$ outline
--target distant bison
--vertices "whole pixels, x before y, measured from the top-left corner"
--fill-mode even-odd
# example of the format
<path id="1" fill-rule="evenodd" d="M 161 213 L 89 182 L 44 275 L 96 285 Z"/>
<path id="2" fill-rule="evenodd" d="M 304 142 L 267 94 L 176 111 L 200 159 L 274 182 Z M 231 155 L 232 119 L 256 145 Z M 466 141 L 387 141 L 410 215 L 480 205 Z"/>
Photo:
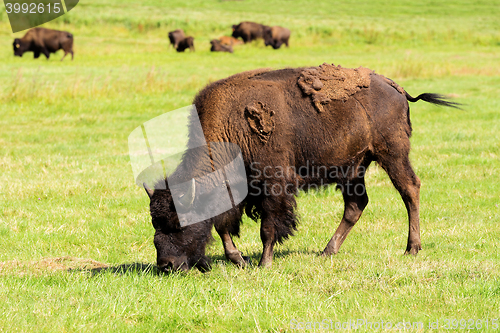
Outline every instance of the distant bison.
<path id="1" fill-rule="evenodd" d="M 30 51 L 34 52 L 34 59 L 39 58 L 40 54 L 44 54 L 48 60 L 51 54 L 61 49 L 64 50 L 65 53 L 61 60 L 62 61 L 69 52 L 74 59 L 73 43 L 74 39 L 71 33 L 64 31 L 60 31 L 43 28 L 35 28 L 28 31 L 21 39 L 16 38 L 13 43 L 14 55 L 21 57 L 26 52 Z"/>
<path id="2" fill-rule="evenodd" d="M 223 45 L 228 45 L 232 46 L 242 44 L 244 43 L 240 40 L 236 38 L 229 36 L 223 36 L 219 38 L 220 43 Z"/>
<path id="3" fill-rule="evenodd" d="M 233 25 L 233 30 L 232 37 L 237 38 L 241 37 L 245 44 L 259 38 L 263 38 L 263 31 L 265 26 L 261 24 L 253 22 L 242 22 L 237 25 Z"/>
<path id="4" fill-rule="evenodd" d="M 280 48 L 282 44 L 285 44 L 288 48 L 289 44 L 289 39 L 291 33 L 289 29 L 278 26 L 269 27 L 265 26 L 263 33 L 263 37 L 266 45 L 267 46 L 271 45 L 274 49 Z"/>
<path id="5" fill-rule="evenodd" d="M 233 53 L 233 50 L 231 45 L 223 45 L 220 40 L 215 39 L 210 42 L 211 46 L 211 49 L 209 49 L 213 52 L 226 52 Z"/>
<path id="6" fill-rule="evenodd" d="M 179 42 L 177 48 L 176 47 L 177 52 L 184 52 L 188 47 L 190 50 L 191 51 L 195 51 L 194 44 L 194 38 L 190 36 L 189 36 L 187 37 L 186 37 L 180 41 Z"/>
<path id="7" fill-rule="evenodd" d="M 176 30 L 169 32 L 168 35 L 170 41 L 170 45 L 172 45 L 177 51 L 178 45 L 185 37 L 185 34 L 183 30 L 181 29 L 176 29 Z"/>

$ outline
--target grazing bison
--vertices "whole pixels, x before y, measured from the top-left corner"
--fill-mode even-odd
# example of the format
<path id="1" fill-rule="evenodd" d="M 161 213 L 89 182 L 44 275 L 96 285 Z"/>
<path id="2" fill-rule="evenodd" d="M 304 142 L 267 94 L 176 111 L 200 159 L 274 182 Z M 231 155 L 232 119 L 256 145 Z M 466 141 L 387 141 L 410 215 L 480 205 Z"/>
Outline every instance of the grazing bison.
<path id="1" fill-rule="evenodd" d="M 168 35 L 170 42 L 169 46 L 171 45 L 177 50 L 179 43 L 185 38 L 185 34 L 183 30 L 181 29 L 176 29 L 176 30 L 169 32 Z"/>
<path id="2" fill-rule="evenodd" d="M 211 46 L 211 49 L 209 49 L 213 52 L 226 52 L 233 53 L 233 50 L 231 45 L 226 45 L 222 44 L 220 40 L 214 39 L 210 42 Z"/>
<path id="3" fill-rule="evenodd" d="M 60 31 L 43 28 L 32 28 L 21 38 L 16 38 L 13 43 L 14 55 L 21 57 L 26 52 L 30 51 L 34 52 L 34 59 L 39 58 L 40 54 L 44 54 L 48 60 L 51 54 L 61 49 L 65 52 L 61 60 L 62 61 L 69 52 L 74 59 L 73 43 L 74 39 L 71 33 L 64 31 Z"/>
<path id="4" fill-rule="evenodd" d="M 219 38 L 219 40 L 222 45 L 231 46 L 243 44 L 244 43 L 240 40 L 236 38 L 228 36 L 223 36 Z"/>
<path id="5" fill-rule="evenodd" d="M 195 142 L 201 137 L 209 143 L 230 142 L 240 147 L 246 175 L 243 180 L 249 187 L 248 195 L 230 210 L 198 223 L 182 226 L 175 210 L 201 206 L 220 205 L 220 196 L 202 193 L 208 186 L 199 176 L 210 171 L 210 165 L 197 149 L 188 150 L 183 156 L 180 165 L 168 178 L 169 185 L 162 187 L 157 184 L 153 190 L 144 185 L 150 200 L 150 211 L 155 232 L 154 243 L 157 250 L 157 264 L 162 271 L 184 270 L 196 267 L 203 271 L 210 269 L 210 260 L 205 254 L 205 248 L 211 237 L 211 230 L 214 226 L 222 240 L 227 259 L 237 265 L 244 266 L 246 262 L 232 240 L 232 236 L 238 236 L 243 213 L 261 222 L 260 235 L 264 246 L 259 266 L 269 266 L 272 262 L 274 244 L 284 242 L 297 228 L 296 195 L 298 191 L 334 184 L 341 191 L 345 204 L 342 220 L 322 254 L 327 255 L 336 254 L 368 203 L 364 177 L 366 168 L 375 161 L 385 170 L 404 201 L 409 217 L 409 233 L 405 254 L 416 254 L 421 248 L 419 220 L 419 195 L 420 181 L 413 171 L 409 160 L 411 127 L 408 101 L 413 102 L 420 100 L 439 105 L 457 107 L 456 103 L 447 101 L 439 94 L 425 93 L 414 98 L 393 81 L 366 68 L 350 69 L 324 64 L 318 67 L 275 70 L 263 69 L 240 73 L 209 85 L 196 96 L 194 102 L 204 134 L 194 129 L 193 121 L 189 131 L 189 143 Z M 215 187 L 227 186 L 234 195 L 238 185 L 225 179 L 213 183 Z M 191 184 L 181 195 L 177 192 L 175 199 L 171 184 L 175 183 Z M 175 207 L 176 199 L 183 203 Z"/>
<path id="6" fill-rule="evenodd" d="M 263 36 L 266 46 L 270 45 L 275 49 L 279 49 L 283 43 L 288 47 L 289 47 L 290 30 L 289 29 L 277 26 L 271 27 L 265 27 L 263 32 Z"/>
<path id="7" fill-rule="evenodd" d="M 263 38 L 264 25 L 258 23 L 252 22 L 241 22 L 240 24 L 231 26 L 233 30 L 232 37 L 237 38 L 241 37 L 245 44 L 259 38 Z"/>
<path id="8" fill-rule="evenodd" d="M 184 52 L 188 47 L 190 50 L 191 51 L 195 51 L 194 44 L 194 38 L 190 36 L 187 36 L 179 42 L 177 48 L 176 47 L 177 52 Z"/>

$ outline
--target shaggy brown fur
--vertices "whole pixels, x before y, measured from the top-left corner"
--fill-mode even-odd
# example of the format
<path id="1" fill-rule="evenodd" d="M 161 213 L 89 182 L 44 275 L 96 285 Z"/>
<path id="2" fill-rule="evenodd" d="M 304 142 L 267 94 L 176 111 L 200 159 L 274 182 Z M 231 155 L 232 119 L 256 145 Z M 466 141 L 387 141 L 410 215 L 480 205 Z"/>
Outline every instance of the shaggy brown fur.
<path id="1" fill-rule="evenodd" d="M 260 140 L 264 143 L 268 141 L 271 134 L 275 127 L 273 118 L 275 111 L 269 109 L 265 103 L 259 101 L 246 106 L 245 111 L 245 115 L 247 120 L 250 127 L 258 136 Z"/>
<path id="2" fill-rule="evenodd" d="M 191 52 L 195 51 L 194 44 L 194 38 L 190 36 L 188 36 L 183 39 L 179 41 L 177 48 L 176 47 L 177 52 L 184 52 L 185 50 L 189 48 Z"/>
<path id="3" fill-rule="evenodd" d="M 176 30 L 169 32 L 168 35 L 170 42 L 169 46 L 171 45 L 177 50 L 179 43 L 186 37 L 184 31 L 181 29 L 176 29 Z"/>
<path id="4" fill-rule="evenodd" d="M 323 104 L 327 104 L 333 100 L 337 100 L 346 101 L 352 95 L 364 88 L 370 87 L 370 75 L 374 72 L 369 69 L 362 67 L 355 69 L 345 68 L 325 63 L 317 67 L 306 68 L 301 74 L 297 82 L 306 95 L 311 96 L 313 103 L 319 112 L 323 111 Z"/>
<path id="5" fill-rule="evenodd" d="M 219 40 L 222 45 L 230 46 L 239 45 L 243 44 L 244 43 L 240 40 L 236 38 L 229 36 L 223 36 L 219 38 Z"/>
<path id="6" fill-rule="evenodd" d="M 41 28 L 33 28 L 26 33 L 21 39 L 17 38 L 13 41 L 14 55 L 21 57 L 24 53 L 30 51 L 34 52 L 34 59 L 39 58 L 40 54 L 44 54 L 48 60 L 51 53 L 54 53 L 61 49 L 64 51 L 64 55 L 61 60 L 62 61 L 68 53 L 72 55 L 72 61 L 74 57 L 73 44 L 74 38 L 72 34 L 68 32 Z"/>
<path id="7" fill-rule="evenodd" d="M 253 22 L 241 22 L 240 24 L 232 26 L 233 30 L 232 37 L 237 38 L 241 37 L 245 44 L 259 38 L 263 38 L 263 33 L 265 26 L 261 24 Z"/>
<path id="8" fill-rule="evenodd" d="M 419 195 L 420 181 L 413 171 L 409 159 L 411 130 L 408 101 L 424 100 L 431 103 L 457 107 L 436 94 L 422 94 L 414 98 L 388 79 L 369 70 L 349 70 L 324 65 L 314 72 L 309 68 L 292 68 L 273 71 L 264 69 L 241 73 L 210 84 L 197 95 L 194 101 L 204 133 L 190 131 L 190 142 L 230 142 L 240 146 L 245 168 L 249 193 L 241 204 L 211 219 L 184 227 L 180 227 L 170 189 L 148 191 L 153 226 L 156 230 L 154 241 L 157 249 L 157 263 L 162 270 L 187 269 L 196 266 L 203 270 L 210 269 L 210 260 L 205 255 L 205 248 L 210 239 L 213 225 L 221 237 L 227 259 L 243 267 L 246 262 L 231 238 L 238 234 L 243 212 L 261 224 L 260 236 L 264 244 L 260 266 L 271 266 L 274 245 L 287 239 L 297 229 L 296 196 L 299 190 L 315 189 L 335 183 L 342 193 L 344 200 L 344 213 L 339 226 L 323 252 L 324 256 L 337 253 L 348 234 L 360 217 L 368 202 L 364 179 L 366 169 L 374 160 L 384 169 L 401 196 L 408 211 L 409 223 L 408 240 L 405 253 L 416 254 L 421 248 L 419 220 Z M 206 171 L 208 154 L 191 149 L 184 154 L 181 166 L 168 179 L 187 181 Z M 324 112 L 320 112 L 297 82 L 301 79 L 316 91 L 320 91 L 331 100 L 322 106 Z M 345 95 L 333 99 L 327 96 L 337 96 L 331 81 L 336 81 L 339 76 L 355 82 Z M 212 196 L 210 205 L 217 206 L 220 198 Z M 228 185 L 231 191 L 236 189 L 233 183 Z M 318 77 L 322 86 L 316 81 Z"/>
<path id="9" fill-rule="evenodd" d="M 275 49 L 279 49 L 283 43 L 289 48 L 289 39 L 291 33 L 289 29 L 278 26 L 269 27 L 265 25 L 263 32 L 263 36 L 266 46 L 271 45 Z"/>
<path id="10" fill-rule="evenodd" d="M 219 40 L 215 39 L 210 42 L 211 46 L 211 49 L 209 49 L 213 52 L 226 52 L 233 53 L 233 50 L 231 45 L 223 45 Z"/>

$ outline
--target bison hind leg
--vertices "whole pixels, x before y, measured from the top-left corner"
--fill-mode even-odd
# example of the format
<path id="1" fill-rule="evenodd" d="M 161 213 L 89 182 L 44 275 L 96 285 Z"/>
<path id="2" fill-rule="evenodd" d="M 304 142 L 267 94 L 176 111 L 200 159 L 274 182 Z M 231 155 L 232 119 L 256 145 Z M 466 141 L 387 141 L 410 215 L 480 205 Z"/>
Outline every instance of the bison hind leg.
<path id="1" fill-rule="evenodd" d="M 409 222 L 409 229 L 407 245 L 405 255 L 408 254 L 416 255 L 421 248 L 419 217 L 419 213 L 420 181 L 418 177 L 414 172 L 411 166 L 407 153 L 405 153 L 396 158 L 390 156 L 384 157 L 379 160 L 379 163 L 389 176 L 393 184 L 400 194 L 407 210 Z"/>

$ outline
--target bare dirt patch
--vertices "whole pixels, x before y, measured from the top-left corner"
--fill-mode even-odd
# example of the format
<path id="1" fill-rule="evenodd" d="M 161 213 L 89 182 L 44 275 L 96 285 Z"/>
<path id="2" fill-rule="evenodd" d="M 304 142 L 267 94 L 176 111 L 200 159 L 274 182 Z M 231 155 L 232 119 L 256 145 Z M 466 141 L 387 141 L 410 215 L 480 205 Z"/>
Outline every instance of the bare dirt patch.
<path id="1" fill-rule="evenodd" d="M 60 271 L 75 270 L 87 270 L 107 268 L 109 265 L 90 259 L 79 258 L 75 257 L 65 256 L 66 257 L 44 258 L 40 260 L 28 261 L 11 260 L 9 261 L 0 262 L 0 275 L 12 275 L 23 276 L 28 274 L 35 275 L 43 275 L 49 273 Z"/>

